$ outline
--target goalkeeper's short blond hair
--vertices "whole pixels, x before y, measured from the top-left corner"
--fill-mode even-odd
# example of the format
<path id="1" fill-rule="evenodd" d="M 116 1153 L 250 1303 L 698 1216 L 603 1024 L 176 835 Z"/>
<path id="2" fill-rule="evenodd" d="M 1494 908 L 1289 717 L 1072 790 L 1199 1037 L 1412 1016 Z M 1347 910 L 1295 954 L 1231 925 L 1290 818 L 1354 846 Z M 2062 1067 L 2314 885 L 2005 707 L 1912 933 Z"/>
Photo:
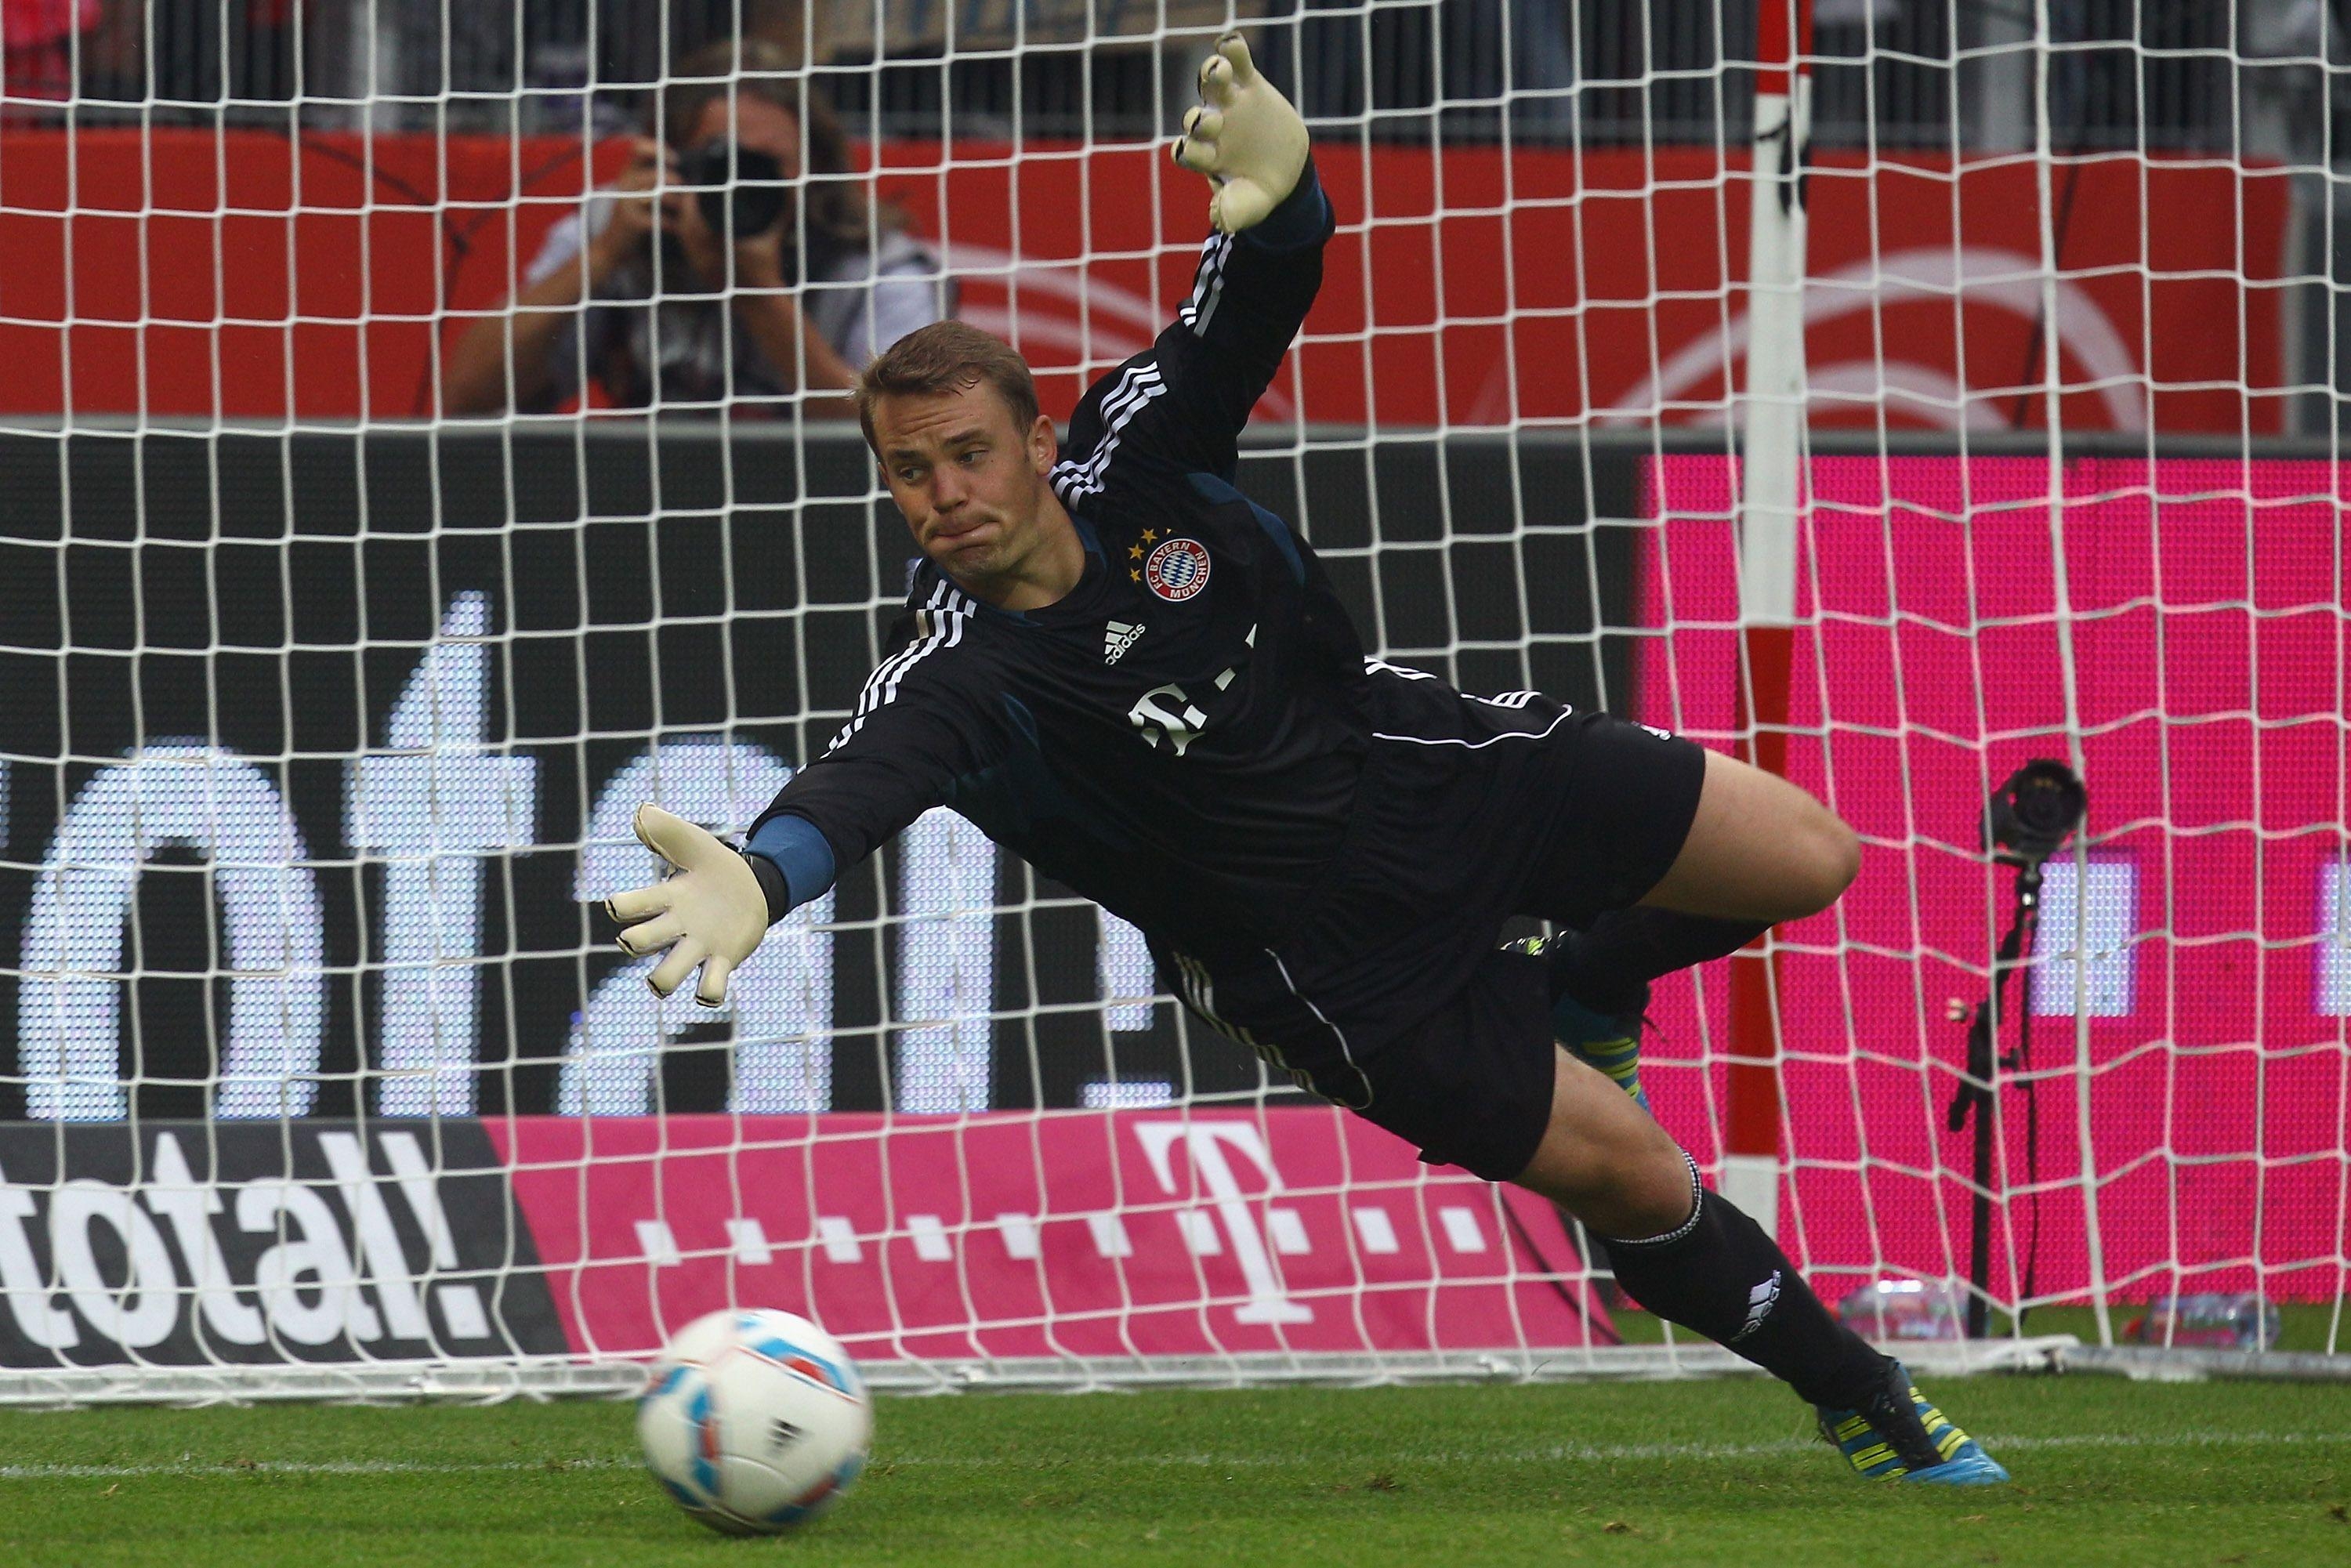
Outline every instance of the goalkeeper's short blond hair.
<path id="1" fill-rule="evenodd" d="M 1010 411 L 1016 431 L 1025 436 L 1039 416 L 1039 401 L 1032 371 L 1021 355 L 1002 339 L 952 318 L 926 325 L 906 335 L 867 366 L 860 377 L 853 395 L 865 438 L 879 457 L 873 418 L 875 406 L 883 396 L 925 395 L 960 390 L 983 383 L 992 387 Z"/>

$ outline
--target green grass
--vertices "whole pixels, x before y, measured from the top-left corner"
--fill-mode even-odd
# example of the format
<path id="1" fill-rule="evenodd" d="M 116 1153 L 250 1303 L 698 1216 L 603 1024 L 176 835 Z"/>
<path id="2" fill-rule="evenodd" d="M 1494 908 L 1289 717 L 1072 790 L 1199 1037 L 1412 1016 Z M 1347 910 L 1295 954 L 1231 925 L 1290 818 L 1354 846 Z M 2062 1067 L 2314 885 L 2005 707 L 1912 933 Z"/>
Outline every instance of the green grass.
<path id="1" fill-rule="evenodd" d="M 2281 1303 L 2278 1341 L 2268 1348 L 2278 1351 L 2323 1353 L 2342 1350 L 2345 1333 L 2351 1333 L 2351 1301 L 2339 1308 L 2332 1302 Z M 2099 1343 L 2095 1312 L 2090 1306 L 2046 1306 L 2033 1309 L 2026 1317 L 2024 1331 L 2028 1336 L 2072 1333 L 2086 1346 Z M 1637 1309 L 1619 1306 L 1611 1314 L 1624 1343 L 1631 1344 L 1658 1343 L 1666 1338 L 1663 1321 Z M 2118 1302 L 2109 1307 L 2109 1319 L 2118 1344 L 2126 1323 L 2144 1313 L 2145 1306 Z M 1995 1310 L 1988 1325 L 1994 1339 L 2011 1333 L 2011 1314 Z M 1698 1343 L 1685 1332 L 1680 1336 L 1684 1343 Z"/>
<path id="2" fill-rule="evenodd" d="M 1806 1434 L 1805 1412 L 1781 1389 L 1755 1379 L 1654 1384 L 954 1397 L 883 1401 L 873 1467 L 841 1511 L 797 1538 L 725 1541 L 685 1520 L 637 1469 L 628 1405 L 0 1411 L 0 1563 L 15 1564 L 488 1563 L 2296 1563 L 2351 1560 L 2351 1401 L 2338 1385 L 2147 1385 L 2078 1377 L 1983 1377 L 1929 1387 L 2016 1472 L 2012 1487 L 1954 1491 L 1859 1483 Z"/>

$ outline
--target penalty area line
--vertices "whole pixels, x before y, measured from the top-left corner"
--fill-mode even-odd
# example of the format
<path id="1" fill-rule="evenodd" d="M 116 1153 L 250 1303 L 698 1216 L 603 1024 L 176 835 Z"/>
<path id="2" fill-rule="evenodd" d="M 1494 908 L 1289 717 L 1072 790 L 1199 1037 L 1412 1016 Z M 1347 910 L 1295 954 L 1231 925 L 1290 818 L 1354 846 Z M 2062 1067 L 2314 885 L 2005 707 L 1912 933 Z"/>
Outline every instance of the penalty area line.
<path id="1" fill-rule="evenodd" d="M 1603 1462 L 1667 1458 L 1708 1459 L 1756 1458 L 1810 1451 L 1823 1447 L 1816 1439 L 1790 1438 L 1746 1444 L 1567 1444 L 1510 1450 L 1392 1451 L 1375 1455 L 1311 1456 L 1174 1454 L 1090 1457 L 1094 1463 L 1155 1468 L 1303 1468 L 1371 1458 L 1401 1464 Z M 0 1481 L 258 1476 L 371 1476 L 558 1473 L 642 1469 L 638 1459 L 605 1457 L 526 1461 L 444 1463 L 385 1460 L 258 1460 L 243 1463 L 181 1461 L 154 1464 L 0 1464 Z M 2322 1445 L 2351 1443 L 2351 1432 L 2247 1432 L 2231 1433 L 2017 1435 L 1986 1435 L 1985 1446 L 1999 1452 L 2080 1449 L 2148 1449 L 2213 1448 L 2243 1445 Z M 883 1453 L 880 1464 L 927 1468 L 1038 1468 L 1019 1460 L 960 1456 L 890 1455 Z"/>

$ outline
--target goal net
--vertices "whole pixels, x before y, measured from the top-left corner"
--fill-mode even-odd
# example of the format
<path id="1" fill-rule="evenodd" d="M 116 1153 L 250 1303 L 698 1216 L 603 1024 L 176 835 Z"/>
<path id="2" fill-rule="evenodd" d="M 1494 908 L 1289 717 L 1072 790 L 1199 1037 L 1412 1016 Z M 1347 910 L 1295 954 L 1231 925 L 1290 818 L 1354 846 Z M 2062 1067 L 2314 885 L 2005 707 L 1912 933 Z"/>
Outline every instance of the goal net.
<path id="1" fill-rule="evenodd" d="M 1247 438 L 1242 486 L 1311 538 L 1377 655 L 1487 694 L 1534 688 L 1672 728 L 1786 772 L 1861 832 L 1862 876 L 1835 908 L 1656 990 L 1643 1078 L 1664 1124 L 1777 1233 L 1824 1297 L 1880 1303 L 1864 1327 L 1957 1364 L 2015 1357 L 2052 1323 L 2095 1343 L 2215 1344 L 2339 1350 L 2351 1220 L 2351 873 L 2346 871 L 2347 537 L 2339 447 L 2331 109 L 2344 48 L 2329 9 L 1977 8 L 1852 0 L 1673 3 L 821 5 L 765 0 L 461 8 L 378 0 L 361 6 L 8 7 L 0 147 L 0 1399 L 615 1388 L 678 1325 L 728 1303 L 819 1317 L 885 1386 L 1659 1372 L 1729 1364 L 1709 1347 L 1641 1333 L 1588 1237 L 1528 1195 L 1479 1183 L 1298 1092 L 1163 994 L 1139 936 L 938 810 L 774 932 L 717 1015 L 653 998 L 600 905 L 657 871 L 628 824 L 643 800 L 736 834 L 844 722 L 880 653 L 914 553 L 829 379 L 914 320 L 949 311 L 1017 343 L 1056 417 L 1183 304 L 1205 228 L 1205 191 L 1162 150 L 1213 37 L 1235 21 L 1309 118 L 1339 221 L 1321 298 Z M 2078 831 L 2035 846 L 1986 809 L 2034 760 L 2071 769 L 2087 798 Z M 625 191 L 643 136 L 684 155 L 662 187 L 744 245 L 636 235 Z"/>

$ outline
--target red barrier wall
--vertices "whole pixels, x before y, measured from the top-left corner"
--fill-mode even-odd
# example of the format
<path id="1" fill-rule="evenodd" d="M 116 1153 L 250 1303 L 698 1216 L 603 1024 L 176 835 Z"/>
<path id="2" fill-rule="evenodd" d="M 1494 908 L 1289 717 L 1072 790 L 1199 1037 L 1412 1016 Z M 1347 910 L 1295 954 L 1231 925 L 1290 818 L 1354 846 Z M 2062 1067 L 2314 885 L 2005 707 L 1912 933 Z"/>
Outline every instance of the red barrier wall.
<path id="1" fill-rule="evenodd" d="M 335 420 L 415 417 L 434 412 L 434 340 L 463 330 L 458 313 L 492 308 L 593 168 L 610 174 L 623 149 L 551 139 L 93 131 L 0 130 L 0 413 Z M 1332 145 L 1317 156 L 1343 222 L 1301 352 L 1267 401 L 1266 415 L 1397 426 L 1603 418 L 1717 421 L 1743 343 L 1744 189 L 1709 149 L 1564 152 Z M 2029 160 L 1970 168 L 1914 160 L 1824 163 L 1813 172 L 1809 344 L 1817 420 L 1904 428 L 2039 424 L 2039 200 Z M 2280 297 L 2287 189 L 2278 172 L 2111 156 L 2064 172 L 2057 318 L 2070 428 L 2223 432 L 2279 429 Z M 1013 336 L 1041 370 L 1048 408 L 1067 407 L 1082 376 L 1142 347 L 1183 294 L 1206 218 L 1203 189 L 1152 147 L 956 144 L 885 143 L 878 186 L 949 252 L 969 319 Z"/>

